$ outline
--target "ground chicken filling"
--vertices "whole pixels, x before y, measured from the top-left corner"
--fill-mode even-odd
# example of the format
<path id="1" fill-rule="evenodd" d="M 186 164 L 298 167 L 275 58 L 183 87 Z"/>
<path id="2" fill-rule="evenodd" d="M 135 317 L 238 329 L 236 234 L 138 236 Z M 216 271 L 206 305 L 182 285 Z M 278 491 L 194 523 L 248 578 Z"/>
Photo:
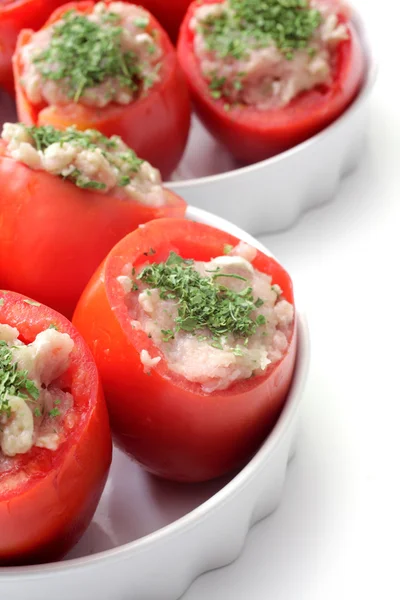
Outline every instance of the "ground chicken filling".
<path id="1" fill-rule="evenodd" d="M 149 29 L 149 14 L 141 8 L 121 2 L 106 4 L 101 2 L 96 4 L 91 14 L 85 15 L 72 9 L 64 14 L 61 19 L 52 25 L 34 34 L 29 44 L 25 45 L 20 52 L 23 66 L 22 85 L 30 102 L 34 104 L 63 105 L 78 102 L 86 106 L 103 108 L 112 102 L 125 105 L 142 96 L 158 80 L 162 57 L 162 51 L 158 43 L 156 31 Z"/>
<path id="2" fill-rule="evenodd" d="M 190 381 L 200 383 L 204 392 L 208 393 L 227 388 L 237 381 L 265 374 L 270 365 L 280 360 L 286 351 L 293 330 L 294 312 L 293 306 L 283 298 L 280 288 L 272 283 L 271 277 L 254 269 L 251 263 L 257 252 L 242 241 L 236 248 L 228 247 L 226 255 L 217 257 L 209 262 L 185 260 L 171 251 L 166 263 L 151 263 L 137 273 L 128 264 L 118 280 L 126 292 L 127 303 L 132 317 L 132 327 L 143 330 L 153 341 L 158 350 L 153 356 L 146 350 L 142 350 L 140 355 L 145 371 L 149 372 L 164 357 L 168 363 L 169 369 Z"/>
<path id="3" fill-rule="evenodd" d="M 190 27 L 194 32 L 194 50 L 199 62 L 202 73 L 209 83 L 210 93 L 214 99 L 225 98 L 227 110 L 233 104 L 244 104 L 263 110 L 285 106 L 300 93 L 322 85 L 331 84 L 337 44 L 349 37 L 348 27 L 339 21 L 340 1 L 335 4 L 327 0 L 242 0 L 226 0 L 221 3 L 200 5 L 195 11 Z"/>
<path id="4" fill-rule="evenodd" d="M 0 472 L 9 466 L 7 459 L 28 452 L 35 446 L 55 451 L 63 440 L 63 423 L 67 413 L 73 405 L 73 398 L 70 393 L 59 388 L 56 381 L 68 368 L 74 343 L 68 334 L 61 333 L 52 327 L 38 334 L 35 340 L 27 345 L 18 339 L 19 333 L 18 329 L 0 323 Z"/>
<path id="5" fill-rule="evenodd" d="M 121 198 L 134 200 L 143 204 L 156 207 L 164 205 L 166 200 L 159 171 L 153 168 L 149 163 L 138 158 L 134 152 L 117 136 L 107 138 L 95 130 L 78 131 L 71 127 L 64 131 L 57 130 L 50 126 L 40 127 L 27 127 L 22 124 L 13 124 L 7 123 L 3 125 L 2 138 L 7 144 L 6 155 L 36 170 L 43 170 L 73 182 L 78 187 L 115 195 Z"/>

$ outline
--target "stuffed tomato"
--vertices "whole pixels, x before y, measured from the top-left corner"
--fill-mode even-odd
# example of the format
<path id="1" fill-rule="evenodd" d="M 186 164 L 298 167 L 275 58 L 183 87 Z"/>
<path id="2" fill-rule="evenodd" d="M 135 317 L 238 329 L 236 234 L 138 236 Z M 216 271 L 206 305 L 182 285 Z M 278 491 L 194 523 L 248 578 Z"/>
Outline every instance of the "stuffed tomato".
<path id="1" fill-rule="evenodd" d="M 81 337 L 69 321 L 56 312 L 24 296 L 11 292 L 0 291 L 0 564 L 17 564 L 52 561 L 62 556 L 77 542 L 88 526 L 97 506 L 105 484 L 111 460 L 112 446 L 107 412 L 97 370 L 93 358 Z"/>
<path id="2" fill-rule="evenodd" d="M 64 3 L 63 0 L 3 0 L 0 4 L 0 87 L 4 87 L 9 93 L 14 94 L 14 86 L 12 66 L 12 56 L 15 50 L 18 35 L 21 30 L 28 27 L 35 30 L 42 26 L 53 11 L 58 7 Z"/>
<path id="3" fill-rule="evenodd" d="M 179 29 L 191 0 L 170 0 L 167 2 L 164 0 L 141 0 L 140 4 L 152 13 L 166 30 L 173 42 L 177 40 Z"/>
<path id="4" fill-rule="evenodd" d="M 187 88 L 175 51 L 166 33 L 150 13 L 135 5 L 124 2 L 98 3 L 84 1 L 67 4 L 58 9 L 38 33 L 25 29 L 20 35 L 14 61 L 18 116 L 27 125 L 51 125 L 61 130 L 73 125 L 82 130 L 94 127 L 106 136 L 118 135 L 141 156 L 161 170 L 164 177 L 168 176 L 178 164 L 186 144 L 190 121 L 190 106 Z"/>
<path id="5" fill-rule="evenodd" d="M 30 127 L 20 124 L 5 124 L 0 142 L 0 218 L 1 222 L 0 255 L 8 259 L 0 261 L 0 286 L 26 294 L 58 310 L 70 317 L 81 293 L 92 274 L 113 246 L 127 234 L 146 221 L 165 216 L 183 216 L 187 207 L 184 201 L 162 187 L 159 172 L 141 159 L 116 136 L 107 138 L 94 130 L 80 132 L 73 128 L 60 132 L 51 127 Z"/>
<path id="6" fill-rule="evenodd" d="M 242 464 L 257 448 L 273 426 L 283 406 L 293 373 L 296 349 L 296 330 L 292 285 L 289 276 L 277 262 L 227 234 L 208 226 L 181 219 L 150 221 L 117 244 L 97 271 L 79 301 L 73 320 L 94 354 L 103 383 L 112 427 L 117 443 L 148 470 L 164 478 L 181 481 L 202 481 L 214 478 Z"/>
<path id="7" fill-rule="evenodd" d="M 211 133 L 241 162 L 248 163 L 259 161 L 290 148 L 317 133 L 340 115 L 355 97 L 362 83 L 364 67 L 363 53 L 358 35 L 349 18 L 348 11 L 339 0 L 269 0 L 258 3 L 251 0 L 197 0 L 191 4 L 181 29 L 178 45 L 178 56 L 186 76 L 198 114 Z"/>

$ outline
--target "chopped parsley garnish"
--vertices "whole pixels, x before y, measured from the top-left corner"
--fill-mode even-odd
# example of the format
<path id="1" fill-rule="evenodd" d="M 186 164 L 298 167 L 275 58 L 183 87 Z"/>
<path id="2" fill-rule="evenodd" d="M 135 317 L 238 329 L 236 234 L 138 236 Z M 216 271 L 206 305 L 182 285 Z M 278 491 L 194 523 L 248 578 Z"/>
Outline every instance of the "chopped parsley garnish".
<path id="1" fill-rule="evenodd" d="M 209 83 L 209 88 L 211 92 L 211 94 L 214 99 L 218 99 L 221 98 L 222 94 L 223 87 L 226 81 L 226 77 L 218 77 L 218 76 L 214 74 L 211 79 Z"/>
<path id="2" fill-rule="evenodd" d="M 9 347 L 5 341 L 0 340 L 0 411 L 10 415 L 10 408 L 8 398 L 11 396 L 16 396 L 26 400 L 29 396 L 35 400 L 39 398 L 40 392 L 34 382 L 28 378 L 28 371 L 18 368 L 17 362 L 15 362 L 11 347 Z"/>
<path id="3" fill-rule="evenodd" d="M 38 127 L 32 126 L 26 128 L 34 141 L 34 147 L 39 151 L 43 151 L 53 144 L 58 143 L 63 146 L 66 143 L 71 143 L 77 145 L 82 149 L 95 150 L 101 144 L 107 149 L 115 149 L 117 146 L 116 138 L 108 138 L 96 130 L 79 131 L 74 127 L 70 127 L 63 131 L 58 130 L 51 126 L 44 126 Z"/>
<path id="4" fill-rule="evenodd" d="M 106 79 L 115 78 L 119 81 L 120 85 L 128 88 L 134 92 L 139 90 L 143 77 L 138 55 L 132 51 L 124 51 L 121 44 L 121 36 L 123 29 L 118 23 L 120 19 L 119 15 L 109 12 L 104 12 L 101 25 L 92 21 L 88 17 L 73 10 L 65 12 L 60 22 L 55 25 L 51 40 L 47 48 L 34 58 L 34 62 L 44 79 L 62 82 L 66 93 L 74 102 L 78 102 L 84 92 L 88 89 L 102 84 Z"/>
<path id="5" fill-rule="evenodd" d="M 171 252 L 166 262 L 147 265 L 137 277 L 151 288 L 157 288 L 162 300 L 170 299 L 176 301 L 178 306 L 178 315 L 175 321 L 175 330 L 163 330 L 163 341 L 168 341 L 174 337 L 175 333 L 181 330 L 194 334 L 198 334 L 205 329 L 211 333 L 213 347 L 222 348 L 222 337 L 228 334 L 233 334 L 237 337 L 246 339 L 255 333 L 258 327 L 266 322 L 265 317 L 259 314 L 254 320 L 250 314 L 264 301 L 254 298 L 252 286 L 245 286 L 242 291 L 236 292 L 219 283 L 218 279 L 222 277 L 234 277 L 245 282 L 246 278 L 233 274 L 226 274 L 220 270 L 212 272 L 211 277 L 205 277 L 193 268 L 193 260 L 185 260 L 175 253 Z"/>
<path id="6" fill-rule="evenodd" d="M 58 130 L 51 126 L 46 126 L 38 127 L 32 126 L 26 128 L 33 140 L 33 147 L 37 150 L 43 152 L 52 145 L 57 143 L 61 146 L 68 143 L 78 147 L 82 150 L 86 150 L 96 152 L 100 152 L 110 164 L 114 165 L 118 172 L 123 164 L 125 174 L 120 176 L 117 185 L 124 187 L 131 183 L 131 179 L 135 177 L 144 161 L 137 157 L 136 153 L 129 148 L 124 148 L 118 152 L 119 145 L 121 141 L 118 136 L 106 137 L 96 130 L 79 131 L 74 127 L 69 127 L 63 131 Z M 89 178 L 76 168 L 71 169 L 67 167 L 65 175 L 61 174 L 62 177 L 72 182 L 78 187 L 84 189 L 103 190 L 107 187 L 104 183 Z"/>
<path id="7" fill-rule="evenodd" d="M 247 55 L 248 50 L 265 47 L 273 43 L 285 54 L 287 59 L 293 58 L 293 50 L 307 48 L 315 31 L 322 21 L 321 13 L 314 8 L 310 8 L 307 0 L 227 0 L 227 8 L 220 16 L 210 15 L 200 23 L 199 28 L 204 38 L 207 48 L 222 58 L 231 57 L 238 60 Z M 212 80 L 210 84 L 211 90 L 218 90 L 216 83 Z"/>
<path id="8" fill-rule="evenodd" d="M 124 187 L 128 185 L 129 185 L 130 181 L 130 177 L 125 175 L 122 175 L 119 181 L 119 186 Z"/>
<path id="9" fill-rule="evenodd" d="M 162 335 L 163 333 L 163 338 L 162 338 L 164 342 L 167 342 L 173 339 L 174 339 L 174 333 L 172 330 L 168 329 L 169 330 L 161 330 Z"/>
<path id="10" fill-rule="evenodd" d="M 48 413 L 51 418 L 54 418 L 60 415 L 61 414 L 58 408 L 54 408 L 50 410 L 49 413 Z"/>
<path id="11" fill-rule="evenodd" d="M 134 19 L 134 24 L 138 27 L 144 29 L 149 25 L 149 19 L 148 17 L 144 15 L 145 16 L 141 16 Z"/>
<path id="12" fill-rule="evenodd" d="M 237 357 L 243 356 L 244 353 L 242 348 L 239 347 L 241 346 L 236 346 L 232 351 L 235 356 L 239 356 Z"/>
<path id="13" fill-rule="evenodd" d="M 282 293 L 282 291 L 279 285 L 275 284 L 271 286 L 271 288 L 279 297 Z"/>

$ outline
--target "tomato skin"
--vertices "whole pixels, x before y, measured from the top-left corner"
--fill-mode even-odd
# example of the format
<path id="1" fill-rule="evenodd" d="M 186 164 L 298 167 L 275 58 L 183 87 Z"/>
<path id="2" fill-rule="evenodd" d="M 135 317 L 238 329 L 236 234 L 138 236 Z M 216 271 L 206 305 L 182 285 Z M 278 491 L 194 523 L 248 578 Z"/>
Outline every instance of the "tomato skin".
<path id="1" fill-rule="evenodd" d="M 286 355 L 269 370 L 266 376 L 239 382 L 227 390 L 204 394 L 199 384 L 192 383 L 170 371 L 164 357 L 148 376 L 138 354 L 146 348 L 152 357 L 161 353 L 143 331 L 134 330 L 124 300 L 124 292 L 116 279 L 126 263 L 131 262 L 137 266 L 148 259 L 142 254 L 151 247 L 157 252 L 150 260 L 164 261 L 172 249 L 186 258 L 206 260 L 223 253 L 224 244 L 236 245 L 238 239 L 208 226 L 180 219 L 152 221 L 129 235 L 116 245 L 91 279 L 78 304 L 72 321 L 92 349 L 102 379 L 113 432 L 117 443 L 149 471 L 164 478 L 180 481 L 203 481 L 217 477 L 242 464 L 257 448 L 273 426 L 280 412 L 290 385 L 296 355 L 296 330 L 295 326 Z M 253 264 L 257 268 L 272 275 L 273 281 L 281 286 L 287 299 L 293 303 L 293 292 L 290 277 L 276 261 L 258 252 Z"/>
<path id="2" fill-rule="evenodd" d="M 12 68 L 12 58 L 16 45 L 19 32 L 24 28 L 29 27 L 35 30 L 39 28 L 44 24 L 46 20 L 55 9 L 63 4 L 63 0 L 11 0 L 11 1 L 0 4 L 0 86 L 6 89 L 10 94 L 14 94 L 14 82 Z"/>
<path id="3" fill-rule="evenodd" d="M 72 183 L 42 171 L 35 171 L 13 159 L 3 156 L 5 146 L 0 141 L 0 208 L 1 222 L 0 255 L 8 259 L 0 261 L 0 286 L 28 295 L 70 317 L 82 291 L 94 271 L 110 250 L 120 239 L 146 221 L 165 216 L 184 216 L 187 204 L 172 192 L 166 191 L 169 203 L 162 207 L 150 207 L 128 200 L 121 200 L 112 196 L 80 189 Z"/>
<path id="4" fill-rule="evenodd" d="M 140 5 L 153 14 L 165 29 L 174 43 L 177 40 L 180 27 L 191 0 L 171 0 L 167 2 L 164 0 L 140 0 Z"/>
<path id="5" fill-rule="evenodd" d="M 341 20 L 348 23 L 350 37 L 337 46 L 336 70 L 333 83 L 325 89 L 314 89 L 303 93 L 292 100 L 289 105 L 278 109 L 263 111 L 255 108 L 242 106 L 225 109 L 226 102 L 223 98 L 218 100 L 211 97 L 208 85 L 201 73 L 198 60 L 194 53 L 193 46 L 194 33 L 188 28 L 195 10 L 201 4 L 215 4 L 224 0 L 195 0 L 190 6 L 181 27 L 178 43 L 178 57 L 188 83 L 196 111 L 204 124 L 215 137 L 221 142 L 236 159 L 243 163 L 251 163 L 263 160 L 297 145 L 320 131 L 341 115 L 357 94 L 362 83 L 364 71 L 364 57 L 358 34 L 345 15 L 341 15 Z"/>
<path id="6" fill-rule="evenodd" d="M 121 136 L 125 143 L 136 151 L 139 156 L 147 160 L 161 171 L 164 178 L 168 177 L 180 161 L 186 145 L 190 124 L 190 103 L 188 89 L 174 49 L 166 33 L 155 19 L 149 14 L 150 20 L 148 29 L 159 31 L 159 42 L 164 51 L 164 58 L 160 72 L 160 80 L 149 91 L 147 95 L 127 105 L 118 105 L 113 103 L 102 109 L 86 107 L 75 103 L 65 106 L 55 106 L 36 107 L 30 103 L 20 82 L 22 67 L 20 54 L 23 46 L 29 43 L 33 34 L 32 30 L 23 30 L 19 35 L 17 49 L 13 59 L 14 76 L 16 83 L 16 91 L 17 109 L 19 121 L 29 125 L 52 125 L 60 130 L 75 124 L 80 131 L 89 128 L 97 129 L 106 136 L 117 135 Z M 72 9 L 84 14 L 91 13 L 95 3 L 91 1 L 67 3 L 53 13 L 44 26 L 45 27 L 60 19 L 63 14 Z"/>
<path id="7" fill-rule="evenodd" d="M 82 338 L 68 320 L 48 307 L 29 304 L 26 297 L 12 292 L 0 291 L 0 322 L 19 328 L 21 339 L 27 343 L 33 341 L 38 333 L 48 328 L 52 322 L 60 331 L 70 334 L 75 344 L 68 373 L 61 378 L 74 396 L 74 412 L 79 418 L 73 429 L 67 431 L 66 439 L 56 451 L 34 447 L 29 453 L 19 456 L 11 472 L 0 472 L 0 564 L 23 564 L 50 561 L 60 558 L 76 543 L 89 525 L 98 503 L 106 481 L 111 461 L 112 447 L 107 411 L 97 370 L 93 358 Z"/>

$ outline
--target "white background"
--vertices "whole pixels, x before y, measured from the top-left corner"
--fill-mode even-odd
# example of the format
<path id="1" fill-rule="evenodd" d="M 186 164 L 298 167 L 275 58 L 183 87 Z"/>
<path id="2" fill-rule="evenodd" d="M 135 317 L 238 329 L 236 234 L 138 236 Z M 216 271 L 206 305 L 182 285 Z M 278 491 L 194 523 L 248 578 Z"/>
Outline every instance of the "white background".
<path id="1" fill-rule="evenodd" d="M 357 172 L 344 181 L 334 202 L 303 217 L 296 227 L 286 233 L 260 238 L 292 273 L 296 287 L 298 302 L 306 309 L 311 329 L 313 355 L 309 381 L 305 393 L 302 426 L 296 458 L 290 466 L 284 498 L 279 510 L 251 531 L 241 558 L 232 565 L 200 577 L 184 596 L 184 600 L 293 600 L 400 599 L 399 559 L 400 509 L 400 392 L 400 83 L 400 6 L 397 0 L 357 0 L 355 5 L 365 16 L 380 64 L 379 78 L 372 97 L 368 144 Z"/>

